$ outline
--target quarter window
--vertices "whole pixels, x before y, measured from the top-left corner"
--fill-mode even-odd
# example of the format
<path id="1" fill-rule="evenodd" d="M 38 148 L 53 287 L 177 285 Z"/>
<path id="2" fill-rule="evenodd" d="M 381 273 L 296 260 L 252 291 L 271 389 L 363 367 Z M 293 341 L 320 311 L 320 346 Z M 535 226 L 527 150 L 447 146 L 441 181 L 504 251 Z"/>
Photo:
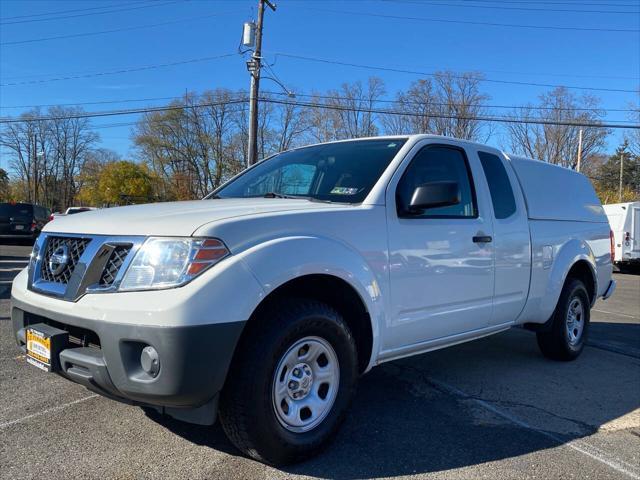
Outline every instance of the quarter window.
<path id="1" fill-rule="evenodd" d="M 411 218 L 477 218 L 477 209 L 475 201 L 475 195 L 465 154 L 461 149 L 442 145 L 432 145 L 424 148 L 414 157 L 399 183 L 396 192 L 396 201 L 399 215 L 405 216 L 411 199 L 416 188 L 430 182 L 449 181 L 457 182 L 460 190 L 460 202 L 455 205 L 427 209 L 416 215 L 412 214 Z"/>
<path id="2" fill-rule="evenodd" d="M 504 219 L 509 217 L 515 213 L 516 209 L 515 199 L 509 178 L 501 159 L 496 155 L 484 152 L 478 152 L 479 157 L 488 183 L 495 216 L 498 219 Z"/>

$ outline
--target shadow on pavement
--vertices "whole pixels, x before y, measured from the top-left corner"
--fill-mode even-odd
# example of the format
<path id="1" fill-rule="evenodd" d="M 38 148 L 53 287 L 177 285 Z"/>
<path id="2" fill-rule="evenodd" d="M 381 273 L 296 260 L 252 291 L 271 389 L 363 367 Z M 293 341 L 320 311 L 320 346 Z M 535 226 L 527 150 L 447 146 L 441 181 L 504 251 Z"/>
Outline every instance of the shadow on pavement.
<path id="1" fill-rule="evenodd" d="M 615 323 L 593 322 L 590 325 L 590 335 L 587 343 L 591 346 L 640 359 L 640 324 L 636 323 Z"/>
<path id="2" fill-rule="evenodd" d="M 599 427 L 640 407 L 640 383 L 634 384 L 640 370 L 640 362 L 631 356 L 626 358 L 630 366 L 624 367 L 617 354 L 589 347 L 576 362 L 561 363 L 544 359 L 538 351 L 533 334 L 517 329 L 499 335 L 409 359 L 399 360 L 376 368 L 362 378 L 350 415 L 336 438 L 322 455 L 303 463 L 285 468 L 286 472 L 327 478 L 344 479 L 396 476 L 442 471 L 515 457 L 555 447 L 575 439 L 586 437 L 596 432 Z M 166 418 L 156 416 L 155 421 L 190 441 L 232 454 L 239 455 L 218 427 L 196 427 Z M 626 338 L 630 344 L 638 333 L 638 324 L 599 324 L 593 335 L 611 340 Z M 550 436 L 523 427 L 479 406 L 478 401 L 486 402 L 510 413 L 541 431 L 554 432 Z M 456 384 L 452 390 L 443 386 Z"/>

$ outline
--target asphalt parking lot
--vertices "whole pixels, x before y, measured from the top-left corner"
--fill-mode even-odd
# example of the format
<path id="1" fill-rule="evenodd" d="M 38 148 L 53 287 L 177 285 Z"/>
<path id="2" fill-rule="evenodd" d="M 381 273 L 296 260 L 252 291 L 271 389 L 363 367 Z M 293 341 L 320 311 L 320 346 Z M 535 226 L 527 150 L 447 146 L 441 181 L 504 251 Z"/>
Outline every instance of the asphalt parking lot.
<path id="1" fill-rule="evenodd" d="M 168 419 L 148 418 L 142 410 L 99 397 L 77 385 L 29 366 L 15 345 L 11 332 L 9 292 L 11 278 L 25 265 L 29 247 L 1 245 L 0 250 L 0 479 L 36 478 L 287 478 L 300 477 L 349 479 L 414 477 L 419 478 L 640 478 L 640 276 L 615 274 L 619 289 L 609 301 L 597 303 L 592 313 L 591 339 L 581 358 L 572 363 L 556 363 L 541 357 L 532 333 L 516 329 L 471 343 L 379 366 L 362 379 L 352 411 L 336 440 L 326 452 L 311 461 L 278 471 L 238 455 L 218 427 L 196 427 Z"/>

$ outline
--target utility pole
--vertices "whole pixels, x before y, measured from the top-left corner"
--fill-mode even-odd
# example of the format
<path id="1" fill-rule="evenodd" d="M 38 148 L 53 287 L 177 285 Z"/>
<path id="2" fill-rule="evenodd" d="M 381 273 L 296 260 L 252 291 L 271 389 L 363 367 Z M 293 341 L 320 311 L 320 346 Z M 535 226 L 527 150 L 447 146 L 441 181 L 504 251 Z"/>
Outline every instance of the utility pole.
<path id="1" fill-rule="evenodd" d="M 265 3 L 272 11 L 276 11 L 276 5 L 269 0 L 259 0 L 258 7 L 258 16 L 255 35 L 255 48 L 251 58 L 247 63 L 248 69 L 251 75 L 251 80 L 249 106 L 249 134 L 248 145 L 247 166 L 251 166 L 257 162 L 257 156 L 258 111 L 259 87 L 260 82 L 262 38 L 264 10 Z"/>
<path id="2" fill-rule="evenodd" d="M 620 153 L 620 167 L 619 188 L 619 203 L 622 203 L 623 197 L 623 171 L 625 152 L 623 149 Z"/>
<path id="3" fill-rule="evenodd" d="M 583 133 L 583 129 L 579 129 L 578 149 L 577 154 L 577 172 L 580 172 L 581 165 L 582 149 Z"/>
<path id="4" fill-rule="evenodd" d="M 37 134 L 34 134 L 33 145 L 33 178 L 32 182 L 33 188 L 33 197 L 31 200 L 34 204 L 37 203 L 37 189 L 38 187 L 37 182 L 37 178 L 38 174 L 37 171 L 38 157 L 38 153 Z"/>

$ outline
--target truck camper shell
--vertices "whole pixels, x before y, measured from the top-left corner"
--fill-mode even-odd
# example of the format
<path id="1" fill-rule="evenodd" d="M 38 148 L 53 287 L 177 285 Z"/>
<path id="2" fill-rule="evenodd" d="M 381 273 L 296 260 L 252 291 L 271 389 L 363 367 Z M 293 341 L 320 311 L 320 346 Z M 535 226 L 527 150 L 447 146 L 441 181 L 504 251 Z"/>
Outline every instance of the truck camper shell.
<path id="1" fill-rule="evenodd" d="M 528 212 L 528 217 L 533 220 L 550 220 L 607 223 L 607 218 L 594 189 L 588 179 L 583 175 L 572 170 L 544 162 L 511 155 L 506 155 L 513 167 L 524 194 Z"/>

